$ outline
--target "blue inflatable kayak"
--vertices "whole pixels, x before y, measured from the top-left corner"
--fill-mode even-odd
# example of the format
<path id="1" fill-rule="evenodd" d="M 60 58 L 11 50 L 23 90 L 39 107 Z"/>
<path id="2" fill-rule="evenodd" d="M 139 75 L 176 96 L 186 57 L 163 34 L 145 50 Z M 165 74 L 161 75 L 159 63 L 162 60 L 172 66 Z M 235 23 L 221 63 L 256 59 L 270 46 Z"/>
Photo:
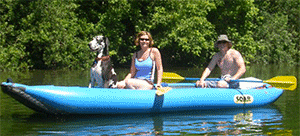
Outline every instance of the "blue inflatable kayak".
<path id="1" fill-rule="evenodd" d="M 229 108 L 240 108 L 255 107 L 267 105 L 277 100 L 282 94 L 284 90 L 271 87 L 270 85 L 266 84 L 262 87 L 247 89 L 233 89 L 211 88 L 195 88 L 195 83 L 174 83 L 167 85 L 173 89 L 160 96 L 156 94 L 156 90 L 140 90 L 122 89 L 100 88 L 94 88 L 71 86 L 36 85 L 32 86 L 22 84 L 2 82 L 1 87 L 3 92 L 9 95 L 26 106 L 36 111 L 49 114 L 113 114 L 136 113 L 148 113 L 173 112 L 191 110 L 207 110 Z"/>

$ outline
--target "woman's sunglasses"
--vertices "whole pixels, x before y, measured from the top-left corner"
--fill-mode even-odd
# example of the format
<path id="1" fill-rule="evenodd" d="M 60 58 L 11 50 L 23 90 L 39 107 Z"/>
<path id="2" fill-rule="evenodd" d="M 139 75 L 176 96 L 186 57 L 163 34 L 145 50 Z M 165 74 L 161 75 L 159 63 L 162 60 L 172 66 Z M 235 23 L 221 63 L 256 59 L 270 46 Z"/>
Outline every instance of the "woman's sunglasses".
<path id="1" fill-rule="evenodd" d="M 140 41 L 149 41 L 149 39 L 140 38 Z"/>

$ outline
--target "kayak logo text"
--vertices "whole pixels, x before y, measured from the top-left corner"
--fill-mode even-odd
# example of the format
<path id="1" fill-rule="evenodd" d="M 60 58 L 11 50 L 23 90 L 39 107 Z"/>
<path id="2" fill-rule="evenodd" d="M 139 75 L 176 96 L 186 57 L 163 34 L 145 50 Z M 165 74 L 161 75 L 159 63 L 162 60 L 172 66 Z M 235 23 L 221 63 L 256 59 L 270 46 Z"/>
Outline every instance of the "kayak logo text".
<path id="1" fill-rule="evenodd" d="M 248 104 L 253 103 L 254 99 L 251 95 L 235 95 L 234 98 L 234 102 L 237 104 Z"/>

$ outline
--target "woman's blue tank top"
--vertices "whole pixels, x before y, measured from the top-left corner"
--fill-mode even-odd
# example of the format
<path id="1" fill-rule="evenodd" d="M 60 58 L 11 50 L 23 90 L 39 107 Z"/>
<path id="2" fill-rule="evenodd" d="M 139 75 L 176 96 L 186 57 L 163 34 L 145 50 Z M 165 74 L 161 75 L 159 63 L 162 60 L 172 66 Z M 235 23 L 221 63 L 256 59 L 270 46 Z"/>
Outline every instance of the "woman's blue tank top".
<path id="1" fill-rule="evenodd" d="M 142 61 L 138 61 L 137 57 L 136 56 L 135 63 L 135 67 L 137 71 L 135 77 L 136 78 L 141 79 L 145 79 L 149 81 L 154 82 L 155 65 L 155 63 L 151 58 L 150 56 L 152 49 L 149 54 L 148 58 Z"/>

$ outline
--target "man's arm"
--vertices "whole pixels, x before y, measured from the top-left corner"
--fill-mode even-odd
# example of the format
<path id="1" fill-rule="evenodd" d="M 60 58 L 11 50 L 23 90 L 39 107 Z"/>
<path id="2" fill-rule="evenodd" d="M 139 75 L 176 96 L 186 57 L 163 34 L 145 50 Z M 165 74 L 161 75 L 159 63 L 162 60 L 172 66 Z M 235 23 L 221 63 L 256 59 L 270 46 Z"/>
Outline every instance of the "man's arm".
<path id="1" fill-rule="evenodd" d="M 203 73 L 201 77 L 201 81 L 203 78 L 203 81 L 209 76 L 211 72 L 215 67 L 217 63 L 218 58 L 218 54 L 216 54 L 216 56 L 215 54 L 207 67 Z"/>
<path id="2" fill-rule="evenodd" d="M 201 79 L 196 82 L 196 86 L 205 87 L 206 87 L 204 80 L 209 76 L 211 72 L 214 68 L 217 63 L 218 58 L 217 55 L 218 54 L 214 55 L 208 66 L 208 68 L 207 66 L 202 74 Z"/>

